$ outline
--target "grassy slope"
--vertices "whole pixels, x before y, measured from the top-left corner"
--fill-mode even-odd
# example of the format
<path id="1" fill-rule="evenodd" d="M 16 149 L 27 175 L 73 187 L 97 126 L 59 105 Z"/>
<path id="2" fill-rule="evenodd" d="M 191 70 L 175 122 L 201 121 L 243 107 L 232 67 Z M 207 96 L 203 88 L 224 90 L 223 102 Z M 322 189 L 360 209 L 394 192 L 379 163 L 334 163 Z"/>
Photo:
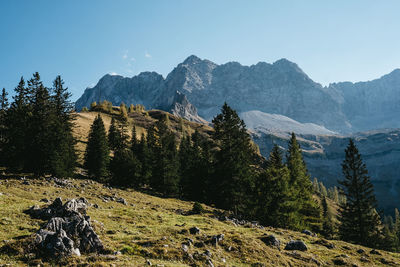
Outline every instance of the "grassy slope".
<path id="1" fill-rule="evenodd" d="M 32 219 L 22 211 L 35 204 L 44 205 L 39 199 L 46 198 L 53 200 L 60 195 L 64 200 L 77 197 L 85 197 L 93 204 L 99 204 L 99 208 L 90 207 L 88 211 L 96 230 L 106 247 L 114 251 L 118 251 L 129 245 L 129 253 L 116 256 L 99 257 L 90 255 L 69 259 L 68 264 L 75 264 L 88 262 L 92 265 L 143 266 L 147 258 L 154 264 L 163 264 L 167 266 L 187 266 L 191 262 L 185 259 L 181 246 L 186 238 L 191 238 L 195 241 L 204 241 L 209 240 L 211 235 L 225 233 L 225 239 L 216 247 L 209 245 L 203 248 L 190 247 L 188 252 L 192 254 L 196 251 L 203 253 L 207 248 L 212 254 L 211 258 L 215 266 L 250 266 L 255 263 L 263 263 L 267 266 L 316 266 L 311 259 L 314 258 L 324 265 L 332 265 L 332 260 L 339 255 L 346 254 L 350 258 L 343 258 L 349 263 L 359 266 L 380 266 L 382 257 L 394 264 L 400 263 L 400 255 L 381 251 L 382 256 L 369 254 L 369 248 L 362 248 L 366 251 L 365 258 L 368 262 L 361 262 L 362 255 L 355 252 L 362 247 L 339 241 L 329 241 L 335 245 L 335 249 L 329 249 L 322 245 L 314 244 L 320 237 L 312 237 L 296 232 L 280 229 L 268 228 L 262 229 L 236 226 L 229 222 L 221 222 L 214 217 L 217 210 L 207 206 L 205 215 L 181 215 L 183 211 L 189 211 L 194 203 L 181 201 L 174 199 L 164 199 L 129 190 L 111 189 L 90 180 L 80 180 L 70 179 L 71 186 L 60 188 L 50 181 L 42 180 L 31 180 L 29 185 L 25 185 L 21 179 L 1 180 L 0 191 L 0 225 L 0 247 L 7 245 L 8 250 L 0 249 L 0 264 L 23 265 L 23 248 L 27 245 L 25 238 L 39 229 L 42 221 Z M 304 240 L 309 248 L 307 252 L 290 252 L 283 250 L 285 243 L 292 239 Z M 281 250 L 267 246 L 259 238 L 266 234 L 274 234 L 281 242 Z M 104 202 L 100 197 L 104 195 L 114 195 L 125 198 L 128 206 L 115 202 Z M 201 235 L 194 236 L 187 233 L 181 234 L 182 229 L 188 229 L 193 226 L 201 228 Z M 39 264 L 41 260 L 31 260 L 31 263 Z M 153 246 L 145 247 L 145 242 L 150 242 Z M 204 262 L 198 261 L 198 266 L 205 266 Z M 228 251 L 229 246 L 234 249 Z"/>

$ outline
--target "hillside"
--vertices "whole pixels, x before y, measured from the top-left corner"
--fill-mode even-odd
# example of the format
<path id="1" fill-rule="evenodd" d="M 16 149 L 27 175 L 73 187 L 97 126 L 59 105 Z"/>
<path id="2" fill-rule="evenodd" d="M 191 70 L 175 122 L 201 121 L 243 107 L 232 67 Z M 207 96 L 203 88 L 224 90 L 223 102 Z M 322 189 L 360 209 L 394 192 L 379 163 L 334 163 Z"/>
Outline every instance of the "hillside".
<path id="1" fill-rule="evenodd" d="M 133 191 L 111 188 L 90 180 L 67 179 L 69 180 L 42 179 L 28 180 L 11 178 L 0 180 L 0 266 L 42 265 L 42 261 L 26 253 L 30 236 L 38 230 L 43 221 L 31 218 L 22 212 L 35 204 L 42 206 L 47 205 L 41 200 L 45 198 L 51 201 L 60 196 L 64 200 L 80 197 L 86 198 L 90 204 L 88 212 L 95 229 L 106 248 L 113 252 L 121 251 L 108 255 L 84 255 L 80 257 L 72 257 L 60 263 L 64 266 L 80 265 L 85 266 L 145 266 L 148 259 L 153 265 L 164 266 L 206 266 L 206 262 L 209 258 L 215 266 L 309 266 L 343 264 L 348 266 L 397 266 L 400 262 L 400 255 L 383 251 L 371 255 L 371 249 L 339 241 L 327 241 L 321 238 L 286 230 L 267 227 L 260 227 L 249 222 L 241 226 L 239 221 L 220 221 L 223 211 L 205 206 L 206 212 L 202 215 L 187 215 L 194 203 L 171 199 L 164 199 Z M 308 251 L 284 251 L 285 244 L 292 240 L 303 240 L 308 247 Z M 279 248 L 268 246 L 260 238 L 273 234 L 281 243 Z M 208 243 L 213 235 L 224 234 L 224 238 L 215 245 Z M 198 227 L 201 233 L 193 236 L 187 230 L 192 227 Z M 122 197 L 127 201 L 126 205 L 113 201 L 112 197 Z M 184 246 L 190 238 L 195 245 Z"/>
<path id="2" fill-rule="evenodd" d="M 196 130 L 205 135 L 209 135 L 213 129 L 209 125 L 189 121 L 161 110 L 152 110 L 144 112 L 134 112 L 128 114 L 128 134 L 131 134 L 131 129 L 134 124 L 135 126 L 137 137 L 139 140 L 143 132 L 146 136 L 147 131 L 146 129 L 153 123 L 159 119 L 168 115 L 170 123 L 169 124 L 169 129 L 175 133 L 178 140 L 182 137 L 182 133 L 191 134 Z M 80 156 L 80 163 L 83 159 L 83 154 L 85 150 L 87 139 L 91 124 L 97 115 L 100 113 L 107 131 L 110 126 L 112 116 L 118 117 L 119 112 L 118 111 L 119 107 L 114 107 L 115 111 L 111 114 L 100 112 L 84 112 L 76 113 L 76 117 L 74 131 L 75 136 L 78 140 L 77 148 Z"/>

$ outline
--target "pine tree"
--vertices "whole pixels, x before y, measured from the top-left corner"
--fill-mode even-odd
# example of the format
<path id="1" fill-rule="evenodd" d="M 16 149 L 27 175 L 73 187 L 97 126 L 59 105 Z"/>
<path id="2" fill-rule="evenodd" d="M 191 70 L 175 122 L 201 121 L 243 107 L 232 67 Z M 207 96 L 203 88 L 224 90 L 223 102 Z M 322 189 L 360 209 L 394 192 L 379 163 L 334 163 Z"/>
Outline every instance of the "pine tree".
<path id="1" fill-rule="evenodd" d="M 342 164 L 343 180 L 339 181 L 343 191 L 347 198 L 346 204 L 342 205 L 341 204 L 339 216 L 340 223 L 339 231 L 340 235 L 343 240 L 369 246 L 374 246 L 377 242 L 377 237 L 379 233 L 379 215 L 375 212 L 376 201 L 373 186 L 370 180 L 366 166 L 363 162 L 360 154 L 353 140 L 351 138 L 345 152 L 345 159 Z"/>
<path id="2" fill-rule="evenodd" d="M 68 88 L 64 88 L 64 82 L 59 75 L 57 76 L 53 83 L 53 93 L 51 97 L 52 106 L 51 129 L 51 140 L 49 140 L 52 148 L 50 156 L 50 171 L 54 176 L 63 177 L 71 176 L 73 173 L 76 165 L 77 155 L 75 148 L 76 140 L 73 134 L 74 120 L 75 118 L 73 113 L 74 109 L 73 105 L 70 100 L 71 95 L 68 91 Z"/>
<path id="3" fill-rule="evenodd" d="M 289 184 L 292 191 L 292 199 L 297 206 L 296 211 L 297 209 L 297 222 L 292 224 L 294 227 L 293 229 L 301 230 L 306 227 L 310 227 L 317 231 L 320 224 L 320 212 L 318 204 L 313 200 L 312 193 L 312 185 L 309 174 L 308 174 L 305 163 L 302 156 L 300 146 L 297 141 L 295 134 L 293 132 L 288 145 L 287 164 L 290 174 L 290 179 Z"/>
<path id="4" fill-rule="evenodd" d="M 154 189 L 162 193 L 166 196 L 176 196 L 179 192 L 179 163 L 175 136 L 168 128 L 166 124 L 166 118 L 163 118 L 156 123 L 155 132 L 149 134 L 157 134 L 152 136 L 156 140 L 151 141 L 151 136 L 149 135 L 149 143 L 154 163 L 152 173 L 151 184 Z"/>
<path id="5" fill-rule="evenodd" d="M 262 224 L 277 227 L 292 228 L 292 224 L 294 220 L 293 216 L 297 216 L 294 212 L 293 206 L 290 200 L 289 180 L 290 178 L 288 168 L 283 163 L 280 148 L 275 144 L 270 154 L 267 164 L 266 170 L 259 175 L 257 186 L 258 191 L 257 202 L 257 209 L 256 213 L 258 218 Z"/>
<path id="6" fill-rule="evenodd" d="M 6 120 L 6 114 L 8 110 L 9 107 L 8 98 L 7 99 L 8 94 L 5 90 L 5 88 L 3 88 L 2 93 L 0 97 L 0 162 L 1 166 L 4 166 L 5 162 L 6 155 L 5 152 L 5 148 L 7 140 L 6 131 L 7 127 Z"/>
<path id="7" fill-rule="evenodd" d="M 218 207 L 234 211 L 235 214 L 245 214 L 248 210 L 248 195 L 253 189 L 255 177 L 252 167 L 253 152 L 249 134 L 246 129 L 245 123 L 241 120 L 236 112 L 225 103 L 221 109 L 221 113 L 214 118 L 212 122 L 215 130 L 212 136 L 215 143 L 219 146 L 220 150 L 216 152 L 215 173 L 213 184 L 214 192 L 214 201 Z"/>
<path id="8" fill-rule="evenodd" d="M 334 222 L 333 221 L 333 216 L 330 210 L 329 209 L 325 195 L 322 199 L 323 221 L 322 229 L 322 233 L 326 238 L 331 239 L 334 237 L 336 231 Z"/>
<path id="9" fill-rule="evenodd" d="M 116 150 L 117 147 L 120 142 L 119 137 L 120 139 L 119 133 L 117 127 L 117 123 L 114 117 L 112 117 L 108 133 L 108 140 L 109 148 L 112 150 Z"/>
<path id="10" fill-rule="evenodd" d="M 147 185 L 150 183 L 150 179 L 152 175 L 152 156 L 148 146 L 147 141 L 144 134 L 142 134 L 141 137 L 140 141 L 137 145 L 137 148 L 133 147 L 132 148 L 134 154 L 138 159 L 140 163 L 141 169 L 140 176 L 137 187 Z M 149 134 L 151 134 L 150 131 Z"/>
<path id="11" fill-rule="evenodd" d="M 109 175 L 108 168 L 110 157 L 109 155 L 110 153 L 108 145 L 106 133 L 104 125 L 102 118 L 98 115 L 95 119 L 91 127 L 88 138 L 88 142 L 85 154 L 85 158 L 84 167 L 87 169 L 89 177 L 90 177 L 99 181 L 105 181 Z"/>
<path id="12" fill-rule="evenodd" d="M 128 114 L 126 106 L 124 103 L 121 103 L 120 108 L 120 116 L 122 121 L 126 122 L 128 118 Z"/>
<path id="13" fill-rule="evenodd" d="M 122 186 L 138 187 L 141 170 L 141 166 L 140 162 L 137 158 L 132 149 L 132 141 L 130 145 L 128 141 L 128 136 L 126 132 L 126 124 L 122 123 L 115 128 L 115 133 L 117 137 L 117 142 L 115 145 L 114 156 L 111 161 L 110 166 L 112 177 L 112 183 Z M 137 140 L 136 139 L 136 136 L 132 136 L 132 140 Z M 135 130 L 132 134 L 136 135 Z"/>
<path id="14" fill-rule="evenodd" d="M 22 76 L 19 83 L 15 90 L 15 94 L 13 97 L 13 101 L 5 116 L 5 136 L 6 142 L 4 145 L 4 154 L 6 154 L 6 165 L 13 170 L 19 171 L 25 169 L 27 161 L 26 157 L 27 153 L 27 147 L 29 143 L 27 129 L 31 116 L 30 105 L 28 97 L 30 96 L 28 90 L 25 86 L 25 82 Z"/>
<path id="15" fill-rule="evenodd" d="M 31 107 L 32 115 L 27 128 L 29 139 L 29 143 L 27 151 L 27 170 L 33 172 L 37 175 L 42 175 L 46 173 L 51 173 L 51 156 L 53 148 L 49 142 L 52 136 L 52 131 L 51 127 L 52 119 L 52 109 L 49 91 L 49 89 L 44 86 L 37 71 L 28 82 L 28 90 L 31 94 Z"/>

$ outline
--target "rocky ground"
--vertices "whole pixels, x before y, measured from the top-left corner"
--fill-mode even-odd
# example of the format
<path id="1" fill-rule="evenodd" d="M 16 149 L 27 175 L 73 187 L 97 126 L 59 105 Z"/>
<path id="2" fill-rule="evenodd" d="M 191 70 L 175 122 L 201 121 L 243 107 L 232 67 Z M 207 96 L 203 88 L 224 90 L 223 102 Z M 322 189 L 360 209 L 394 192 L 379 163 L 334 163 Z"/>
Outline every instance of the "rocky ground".
<path id="1" fill-rule="evenodd" d="M 398 266 L 400 262 L 400 254 L 376 250 L 339 241 L 329 241 L 306 231 L 302 233 L 260 226 L 254 222 L 248 222 L 235 219 L 220 210 L 205 206 L 205 213 L 200 215 L 191 213 L 193 202 L 187 202 L 174 199 L 164 199 L 130 190 L 115 189 L 89 180 L 70 179 L 66 180 L 50 178 L 29 180 L 17 178 L 0 179 L 0 266 L 51 265 L 56 262 L 65 266 L 142 266 L 146 265 L 161 266 L 330 266 L 334 265 L 351 266 Z M 48 230 L 49 234 L 62 241 L 49 244 L 38 242 L 37 236 Z M 71 251 L 62 257 L 56 253 L 61 251 L 55 249 L 61 243 Z M 44 257 L 43 252 L 47 255 L 56 252 L 52 257 Z M 91 236 L 90 242 L 84 241 L 86 236 Z M 81 244 L 96 244 L 95 248 Z"/>

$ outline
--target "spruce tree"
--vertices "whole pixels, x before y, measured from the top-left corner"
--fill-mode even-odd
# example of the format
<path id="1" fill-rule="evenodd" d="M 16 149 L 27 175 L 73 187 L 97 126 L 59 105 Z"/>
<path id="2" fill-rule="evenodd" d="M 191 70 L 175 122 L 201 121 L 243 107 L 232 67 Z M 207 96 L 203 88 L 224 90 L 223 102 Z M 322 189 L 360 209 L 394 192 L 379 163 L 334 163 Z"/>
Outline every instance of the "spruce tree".
<path id="1" fill-rule="evenodd" d="M 76 149 L 75 148 L 76 140 L 73 134 L 74 121 L 75 117 L 73 113 L 74 109 L 72 102 L 70 101 L 71 93 L 68 92 L 68 88 L 64 87 L 64 82 L 59 75 L 57 76 L 53 83 L 52 94 L 51 98 L 52 106 L 51 129 L 51 141 L 50 139 L 52 150 L 50 156 L 50 172 L 54 175 L 60 177 L 72 176 L 76 165 L 77 157 Z"/>
<path id="2" fill-rule="evenodd" d="M 42 175 L 46 173 L 51 173 L 51 156 L 53 148 L 49 142 L 52 136 L 52 130 L 51 126 L 52 120 L 52 107 L 50 97 L 49 89 L 43 85 L 39 74 L 37 71 L 28 82 L 28 90 L 31 94 L 31 108 L 32 116 L 28 124 L 27 129 L 29 136 L 29 143 L 27 151 L 27 170 L 31 171 L 37 175 Z"/>
<path id="3" fill-rule="evenodd" d="M 150 183 L 150 179 L 152 175 L 152 156 L 148 146 L 146 138 L 144 134 L 142 134 L 141 137 L 139 144 L 138 142 L 136 149 L 133 145 L 132 149 L 134 154 L 138 159 L 140 163 L 141 169 L 140 175 L 140 179 L 138 182 L 138 186 L 142 186 L 147 185 Z"/>
<path id="4" fill-rule="evenodd" d="M 125 129 L 126 125 L 125 123 L 120 123 L 115 129 L 115 133 L 117 137 L 117 142 L 115 145 L 114 155 L 112 159 L 110 164 L 110 168 L 112 176 L 112 183 L 122 186 L 131 187 L 139 187 L 139 180 L 141 169 L 140 163 L 135 154 L 133 153 L 131 144 L 129 144 L 128 140 L 128 136 Z M 132 137 L 132 139 L 136 139 L 136 137 Z M 132 133 L 135 134 L 135 132 Z"/>
<path id="5" fill-rule="evenodd" d="M 256 215 L 262 224 L 276 227 L 291 228 L 294 220 L 293 216 L 297 216 L 294 212 L 290 198 L 289 181 L 290 177 L 288 168 L 283 163 L 280 148 L 275 144 L 271 152 L 267 163 L 267 167 L 264 171 L 260 173 L 257 184 L 257 188 L 258 192 L 257 197 L 257 208 Z"/>
<path id="6" fill-rule="evenodd" d="M 312 183 L 302 156 L 300 146 L 297 141 L 295 134 L 293 132 L 288 145 L 287 164 L 290 174 L 290 178 L 289 185 L 290 185 L 293 204 L 297 206 L 295 209 L 297 214 L 294 218 L 298 221 L 292 223 L 293 229 L 301 230 L 306 227 L 310 227 L 317 231 L 321 224 L 320 217 L 320 211 L 319 206 L 313 198 L 312 193 L 313 192 Z"/>
<path id="7" fill-rule="evenodd" d="M 236 112 L 225 103 L 221 109 L 221 113 L 214 118 L 212 122 L 215 130 L 211 136 L 220 149 L 216 152 L 215 165 L 215 172 L 213 184 L 214 194 L 214 201 L 218 207 L 232 211 L 236 214 L 245 214 L 248 210 L 248 196 L 252 189 L 254 184 L 255 176 L 252 167 L 253 152 L 250 137 L 246 129 L 245 123 L 241 120 Z"/>
<path id="8" fill-rule="evenodd" d="M 9 106 L 7 95 L 9 94 L 5 91 L 5 88 L 3 88 L 2 93 L 0 97 L 0 162 L 1 166 L 4 166 L 5 162 L 6 155 L 5 152 L 5 148 L 7 140 L 6 133 L 7 124 L 6 123 L 6 114 L 8 110 Z"/>
<path id="9" fill-rule="evenodd" d="M 103 121 L 100 115 L 98 115 L 91 126 L 88 138 L 88 141 L 85 154 L 85 159 L 84 166 L 87 170 L 89 177 L 90 177 L 98 181 L 105 181 L 108 177 L 109 173 L 108 170 L 110 157 L 110 153 L 108 145 L 106 133 Z"/>
<path id="10" fill-rule="evenodd" d="M 379 233 L 379 216 L 376 212 L 375 208 L 377 203 L 374 193 L 374 189 L 369 177 L 366 166 L 363 162 L 360 154 L 353 140 L 351 138 L 345 152 L 345 158 L 342 164 L 342 170 L 344 179 L 339 181 L 343 191 L 347 198 L 346 204 L 340 206 L 339 218 L 340 222 L 339 233 L 343 240 L 369 246 L 373 246 L 378 242 L 377 237 Z"/>
<path id="11" fill-rule="evenodd" d="M 322 214 L 323 222 L 322 229 L 322 233 L 326 238 L 331 239 L 334 237 L 336 231 L 335 226 L 333 219 L 333 216 L 330 210 L 329 209 L 325 195 L 324 197 L 323 195 L 321 203 L 322 205 L 322 209 L 323 213 Z"/>
<path id="12" fill-rule="evenodd" d="M 120 142 L 119 138 L 121 137 L 117 128 L 117 122 L 114 117 L 112 117 L 108 133 L 108 140 L 109 148 L 112 150 L 116 150 L 117 147 Z"/>
<path id="13" fill-rule="evenodd" d="M 25 85 L 25 81 L 23 77 L 21 77 L 19 84 L 14 90 L 15 94 L 13 97 L 13 101 L 5 116 L 5 136 L 6 142 L 4 145 L 4 152 L 7 156 L 5 160 L 8 167 L 13 170 L 19 171 L 24 170 L 27 162 L 27 147 L 29 143 L 28 136 L 27 127 L 30 121 L 31 115 L 28 90 Z"/>
<path id="14" fill-rule="evenodd" d="M 168 128 L 166 124 L 166 116 L 157 122 L 154 129 L 155 131 L 149 133 L 149 143 L 154 163 L 152 173 L 151 184 L 154 189 L 162 193 L 166 196 L 176 196 L 179 192 L 179 163 L 175 136 Z M 152 141 L 151 138 L 155 138 Z"/>

